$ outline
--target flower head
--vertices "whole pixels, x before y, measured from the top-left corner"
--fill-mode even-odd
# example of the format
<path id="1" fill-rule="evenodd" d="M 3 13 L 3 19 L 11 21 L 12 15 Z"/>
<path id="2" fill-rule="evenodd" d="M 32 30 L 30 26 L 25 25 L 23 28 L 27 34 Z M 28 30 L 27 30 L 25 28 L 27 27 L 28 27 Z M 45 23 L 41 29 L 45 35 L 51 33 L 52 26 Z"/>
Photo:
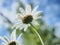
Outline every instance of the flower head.
<path id="1" fill-rule="evenodd" d="M 22 42 L 19 42 L 19 38 L 20 38 L 22 34 L 21 33 L 17 39 L 16 38 L 16 31 L 15 29 L 12 33 L 10 38 L 6 37 L 8 36 L 1 37 L 0 35 L 0 39 L 5 42 L 0 43 L 2 44 L 0 45 L 24 45 L 20 43 Z"/>
<path id="2" fill-rule="evenodd" d="M 31 5 L 27 5 L 25 9 L 25 11 L 23 8 L 19 8 L 19 9 L 21 13 L 17 14 L 17 19 L 20 21 L 14 25 L 13 28 L 16 27 L 16 29 L 21 28 L 19 29 L 24 29 L 25 32 L 30 25 L 31 22 L 33 25 L 37 25 L 39 23 L 36 21 L 38 18 L 42 18 L 40 17 L 42 16 L 38 15 L 42 13 L 42 11 L 37 11 L 38 6 L 36 6 L 32 11 Z"/>

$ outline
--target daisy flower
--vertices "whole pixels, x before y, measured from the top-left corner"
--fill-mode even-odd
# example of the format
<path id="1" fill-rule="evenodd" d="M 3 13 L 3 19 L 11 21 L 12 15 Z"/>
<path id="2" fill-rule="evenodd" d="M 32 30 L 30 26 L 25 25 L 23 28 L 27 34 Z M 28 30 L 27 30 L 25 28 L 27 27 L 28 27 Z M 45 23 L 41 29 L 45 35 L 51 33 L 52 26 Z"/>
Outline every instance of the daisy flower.
<path id="1" fill-rule="evenodd" d="M 10 38 L 9 38 L 6 36 L 2 37 L 1 35 L 0 38 L 1 40 L 5 42 L 0 43 L 2 45 L 23 45 L 20 41 L 19 43 L 20 36 L 21 38 L 22 32 L 16 40 L 16 31 L 15 29 L 12 33 Z"/>
<path id="2" fill-rule="evenodd" d="M 36 6 L 35 9 L 34 7 L 32 11 L 31 5 L 27 5 L 25 9 L 21 8 L 19 8 L 19 9 L 21 13 L 17 14 L 18 23 L 17 23 L 11 28 L 14 29 L 12 28 L 18 29 L 19 28 L 21 29 L 19 30 L 24 29 L 25 32 L 29 26 L 32 26 L 33 27 L 35 32 L 39 38 L 42 44 L 43 45 L 44 45 L 44 43 L 40 35 L 36 30 L 38 30 L 33 26 L 38 25 L 38 22 L 36 20 L 40 18 L 41 18 L 42 11 L 37 11 L 38 6 Z"/>
<path id="3" fill-rule="evenodd" d="M 12 28 L 16 27 L 16 29 L 20 28 L 21 29 L 19 30 L 24 29 L 25 32 L 30 25 L 30 23 L 34 25 L 37 25 L 38 23 L 36 20 L 40 18 L 41 18 L 42 11 L 37 11 L 38 6 L 36 6 L 32 11 L 31 5 L 28 5 L 24 8 L 26 9 L 20 8 L 19 9 L 21 13 L 17 14 L 17 17 L 18 23 L 15 24 L 15 26 L 14 24 Z"/>

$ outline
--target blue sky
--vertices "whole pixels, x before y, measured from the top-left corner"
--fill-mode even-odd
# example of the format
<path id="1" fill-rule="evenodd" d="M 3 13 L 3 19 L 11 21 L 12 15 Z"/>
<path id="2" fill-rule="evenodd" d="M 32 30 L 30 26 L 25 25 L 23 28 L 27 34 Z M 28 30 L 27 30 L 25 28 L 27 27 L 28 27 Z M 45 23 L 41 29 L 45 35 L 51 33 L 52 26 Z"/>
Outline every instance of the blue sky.
<path id="1" fill-rule="evenodd" d="M 57 29 L 56 33 L 58 38 L 60 33 L 60 27 L 59 29 L 60 25 L 59 27 L 60 23 L 60 15 L 59 10 L 60 12 L 59 7 L 59 5 L 60 1 L 58 0 L 21 0 L 21 2 L 25 5 L 26 5 L 30 3 L 32 3 L 34 6 L 39 5 L 39 10 L 42 10 L 44 14 L 43 20 L 49 25 L 52 26 L 50 25 L 54 25 L 57 27 L 56 31 Z M 14 22 L 16 11 L 16 9 L 18 5 L 17 0 L 0 0 L 0 13 L 2 13 L 7 17 L 13 22 Z M 3 35 L 8 33 L 7 29 L 8 25 L 5 23 L 4 22 L 1 16 L 0 17 L 0 35 L 2 35 L 3 37 Z M 6 25 L 7 25 L 7 26 L 6 27 Z M 6 33 L 3 33 L 4 32 Z"/>

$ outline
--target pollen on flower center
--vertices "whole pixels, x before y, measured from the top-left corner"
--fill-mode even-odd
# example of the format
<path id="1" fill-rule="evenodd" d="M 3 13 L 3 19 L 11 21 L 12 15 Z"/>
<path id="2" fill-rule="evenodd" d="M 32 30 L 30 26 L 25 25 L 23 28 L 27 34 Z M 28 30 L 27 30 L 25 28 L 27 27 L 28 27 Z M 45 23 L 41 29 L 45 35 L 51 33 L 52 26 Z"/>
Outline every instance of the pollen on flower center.
<path id="1" fill-rule="evenodd" d="M 24 16 L 22 20 L 22 21 L 24 24 L 28 24 L 28 23 L 32 22 L 33 18 L 33 16 L 31 15 L 26 15 L 28 16 Z"/>
<path id="2" fill-rule="evenodd" d="M 16 42 L 11 42 L 7 45 L 17 45 Z"/>

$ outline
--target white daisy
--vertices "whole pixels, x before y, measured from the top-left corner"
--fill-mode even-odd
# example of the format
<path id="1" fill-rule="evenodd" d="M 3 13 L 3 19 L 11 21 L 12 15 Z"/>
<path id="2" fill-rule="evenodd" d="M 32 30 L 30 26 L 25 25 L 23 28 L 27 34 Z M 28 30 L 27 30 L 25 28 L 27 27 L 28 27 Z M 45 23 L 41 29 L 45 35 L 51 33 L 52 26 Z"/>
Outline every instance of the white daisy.
<path id="1" fill-rule="evenodd" d="M 33 25 L 37 25 L 38 23 L 36 20 L 42 17 L 41 16 L 42 11 L 37 11 L 38 6 L 36 6 L 32 11 L 31 5 L 27 5 L 25 9 L 25 11 L 23 8 L 19 8 L 19 9 L 21 13 L 20 12 L 17 16 L 17 18 L 19 22 L 15 24 L 12 28 L 16 27 L 16 29 L 20 28 L 21 29 L 19 30 L 24 29 L 25 32 L 27 29 L 30 25 L 31 22 Z"/>
<path id="2" fill-rule="evenodd" d="M 15 29 L 12 33 L 10 38 L 9 38 L 6 36 L 2 37 L 1 35 L 0 38 L 1 40 L 5 42 L 0 43 L 2 45 L 23 45 L 20 41 L 19 43 L 20 36 L 21 38 L 22 32 L 16 40 L 16 31 Z"/>

